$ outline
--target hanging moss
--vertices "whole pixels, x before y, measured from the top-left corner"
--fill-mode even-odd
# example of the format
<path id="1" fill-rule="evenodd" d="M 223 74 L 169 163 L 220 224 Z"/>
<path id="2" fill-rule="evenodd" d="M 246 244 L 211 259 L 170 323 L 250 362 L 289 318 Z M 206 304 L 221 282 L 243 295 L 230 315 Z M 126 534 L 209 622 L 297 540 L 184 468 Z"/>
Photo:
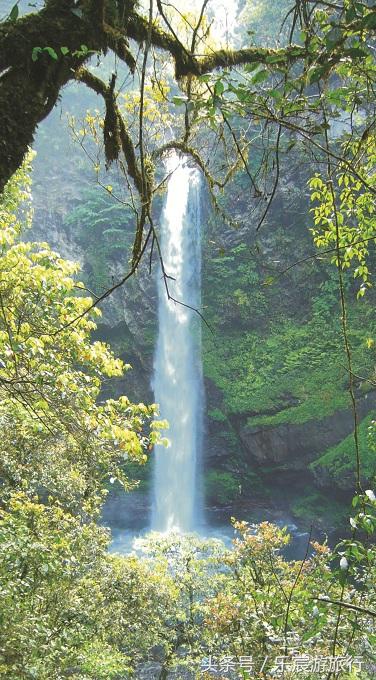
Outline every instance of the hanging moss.
<path id="1" fill-rule="evenodd" d="M 105 100 L 106 104 L 106 113 L 104 123 L 104 141 L 106 161 L 108 166 L 114 161 L 118 159 L 121 147 L 118 118 L 114 89 L 115 85 L 115 77 L 114 74 Z"/>

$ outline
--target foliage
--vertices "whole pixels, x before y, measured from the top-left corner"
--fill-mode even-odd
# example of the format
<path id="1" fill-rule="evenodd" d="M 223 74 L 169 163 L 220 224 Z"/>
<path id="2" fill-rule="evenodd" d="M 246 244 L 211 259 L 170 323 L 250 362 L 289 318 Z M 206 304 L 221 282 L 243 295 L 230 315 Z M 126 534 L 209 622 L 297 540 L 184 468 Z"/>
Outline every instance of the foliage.
<path id="1" fill-rule="evenodd" d="M 157 436 L 143 434 L 144 424 L 155 410 L 142 404 L 134 405 L 125 397 L 96 404 L 102 381 L 107 377 L 121 375 L 128 367 L 114 357 L 107 346 L 100 342 L 90 343 L 90 333 L 95 327 L 94 319 L 100 313 L 95 309 L 81 317 L 91 304 L 92 300 L 79 294 L 84 287 L 73 278 L 78 269 L 77 265 L 64 261 L 45 244 L 16 241 L 17 218 L 9 212 L 10 198 L 3 205 L 2 215 L 4 227 L 0 266 L 2 273 L 0 327 L 1 354 L 3 358 L 0 370 L 1 417 L 5 432 L 2 442 L 2 475 L 7 486 L 27 488 L 33 493 L 41 486 L 70 505 L 77 503 L 90 512 L 102 496 L 101 485 L 105 479 L 117 479 L 126 486 L 128 481 L 122 470 L 125 460 L 146 462 L 145 450 Z M 23 180 L 15 177 L 13 200 L 24 194 Z"/>
<path id="2" fill-rule="evenodd" d="M 281 319 L 271 324 L 267 332 L 245 332 L 240 336 L 235 332 L 221 333 L 221 342 L 215 345 L 208 335 L 205 342 L 204 365 L 206 375 L 223 391 L 224 405 L 228 413 L 250 413 L 249 424 L 253 426 L 257 424 L 274 425 L 285 422 L 301 423 L 311 419 L 320 419 L 348 406 L 348 396 L 346 392 L 347 376 L 341 361 L 341 345 L 339 321 L 329 313 L 324 317 L 318 310 L 306 323 L 299 324 L 291 319 Z M 355 364 L 364 376 L 373 371 L 373 349 L 368 349 L 362 327 L 372 328 L 373 316 L 370 308 L 364 306 L 360 310 L 355 304 L 351 310 L 352 327 L 351 336 L 354 347 Z M 327 379 L 321 380 L 324 372 Z M 367 391 L 367 382 L 362 385 Z"/>
<path id="3" fill-rule="evenodd" d="M 88 286 L 94 288 L 97 292 L 107 288 L 111 283 L 111 269 L 119 261 L 123 262 L 130 258 L 131 236 L 134 218 L 131 209 L 111 196 L 112 186 L 106 191 L 99 186 L 83 193 L 78 204 L 69 211 L 64 221 L 64 227 L 74 230 L 76 240 L 85 251 L 85 267 Z"/>
<path id="4" fill-rule="evenodd" d="M 231 473 L 226 471 L 210 470 L 205 474 L 205 495 L 210 504 L 230 505 L 239 494 L 239 480 Z"/>
<path id="5" fill-rule="evenodd" d="M 12 245 L 14 241 L 18 238 L 23 228 L 31 227 L 32 215 L 32 211 L 30 207 L 31 195 L 31 181 L 30 177 L 31 165 L 34 155 L 30 150 L 22 167 L 17 170 L 13 177 L 12 181 L 7 184 L 1 197 L 0 210 L 1 248 Z"/>
<path id="6" fill-rule="evenodd" d="M 251 427 L 299 424 L 314 420 L 319 421 L 351 406 L 347 391 L 348 377 L 343 356 L 338 291 L 338 275 L 329 262 L 334 253 L 303 258 L 312 253 L 306 221 L 307 200 L 304 195 L 306 179 L 284 165 L 275 207 L 269 211 L 268 226 L 255 245 L 227 245 L 248 238 L 244 233 L 232 235 L 229 229 L 225 230 L 226 240 L 221 250 L 220 232 L 215 225 L 210 227 L 209 242 L 204 262 L 203 297 L 205 316 L 215 333 L 203 332 L 203 353 L 205 374 L 214 385 L 208 396 L 215 395 L 215 407 L 233 422 L 236 432 L 247 423 Z M 352 346 L 357 397 L 363 399 L 366 392 L 372 389 L 375 356 L 373 345 L 374 323 L 372 290 L 359 306 L 354 300 L 357 290 L 353 282 L 352 271 L 344 271 L 344 283 L 348 304 L 350 341 Z M 248 215 L 253 205 L 243 186 L 245 178 L 242 172 L 232 182 L 233 192 L 226 198 L 231 208 Z M 239 438 L 234 448 L 234 455 L 241 459 Z M 284 277 L 277 273 L 297 261 Z M 296 149 L 294 156 L 299 166 L 304 160 Z M 219 422 L 213 414 L 209 404 L 209 417 Z M 372 257 L 367 265 L 372 272 Z"/>
<path id="7" fill-rule="evenodd" d="M 374 548 L 356 557 L 353 543 L 340 545 L 339 554 L 331 552 L 327 546 L 314 542 L 307 546 L 307 554 L 302 561 L 288 562 L 282 552 L 291 539 L 286 531 L 266 522 L 254 526 L 233 520 L 236 536 L 231 551 L 215 541 L 203 541 L 188 535 L 152 536 L 140 545 L 148 568 L 158 575 L 162 583 L 169 583 L 170 605 L 166 610 L 164 619 L 160 620 L 159 641 L 162 647 L 159 656 L 162 677 L 168 677 L 168 671 L 182 675 L 189 669 L 194 677 L 203 677 L 200 668 L 205 667 L 204 658 L 240 660 L 251 659 L 253 673 L 267 663 L 266 672 L 275 672 L 285 658 L 285 678 L 294 678 L 293 657 L 305 655 L 312 658 L 350 655 L 372 663 L 372 615 L 367 613 L 374 597 Z M 338 618 L 338 601 L 342 598 L 345 605 L 361 607 L 360 612 L 347 610 L 338 627 L 334 655 L 332 641 Z M 350 554 L 353 549 L 351 569 L 357 580 L 358 590 L 338 564 L 339 557 Z M 374 521 L 372 492 L 368 490 L 366 498 L 368 511 L 364 521 Z M 366 577 L 361 571 L 364 558 L 369 566 Z M 317 674 L 307 671 L 302 675 L 309 680 Z M 371 677 L 364 668 L 362 675 L 364 679 Z"/>
<path id="8" fill-rule="evenodd" d="M 19 171 L 7 187 L 1 204 L 0 301 L 0 416 L 3 429 L 1 444 L 1 513 L 0 524 L 1 584 L 3 599 L 1 619 L 1 676 L 8 679 L 32 678 L 58 680 L 78 666 L 81 680 L 116 677 L 138 661 L 122 639 L 125 611 L 132 612 L 133 636 L 127 637 L 130 646 L 137 637 L 137 648 L 148 642 L 143 630 L 151 614 L 147 611 L 153 577 L 146 579 L 130 560 L 119 561 L 107 555 L 108 535 L 95 522 L 106 494 L 106 485 L 117 480 L 124 488 L 131 486 L 126 472 L 127 460 L 143 465 L 147 458 L 146 450 L 160 440 L 159 428 L 164 424 L 156 421 L 146 428 L 156 408 L 133 404 L 124 396 L 116 400 L 98 401 L 102 383 L 109 377 L 119 375 L 128 367 L 115 357 L 104 343 L 89 341 L 98 312 L 81 315 L 92 302 L 82 295 L 83 287 L 74 277 L 79 267 L 64 260 L 44 244 L 20 241 L 23 214 L 30 218 L 28 203 L 30 183 L 27 168 Z M 139 599 L 132 610 L 136 589 Z"/>
<path id="9" fill-rule="evenodd" d="M 209 410 L 208 412 L 208 416 L 213 420 L 214 420 L 218 422 L 226 422 L 226 417 L 220 409 L 216 408 Z"/>
<path id="10" fill-rule="evenodd" d="M 233 522 L 238 534 L 233 550 L 223 558 L 228 570 L 220 592 L 206 602 L 206 624 L 212 653 L 216 658 L 227 656 L 230 649 L 232 658 L 241 659 L 249 652 L 252 656 L 253 668 L 256 673 L 267 659 L 267 671 L 277 673 L 283 658 L 285 659 L 285 678 L 294 677 L 293 656 L 304 654 L 312 657 L 331 656 L 333 652 L 332 639 L 337 620 L 338 609 L 330 603 L 342 597 L 345 603 L 362 602 L 364 596 L 369 603 L 374 595 L 370 592 L 357 592 L 348 581 L 341 587 L 340 569 L 331 571 L 329 567 L 332 560 L 336 559 L 327 546 L 313 543 L 310 554 L 302 561 L 288 563 L 280 552 L 290 539 L 287 533 L 266 522 L 256 526 L 241 522 Z M 371 619 L 366 612 L 362 615 L 349 611 L 341 620 L 338 631 L 336 650 L 337 654 L 364 655 L 364 642 L 368 638 L 367 628 Z M 305 678 L 314 678 L 316 674 L 306 671 Z"/>
<path id="11" fill-rule="evenodd" d="M 313 472 L 329 474 L 331 478 L 334 478 L 339 486 L 347 484 L 355 478 L 354 463 L 354 438 L 352 434 L 335 446 L 329 449 L 310 465 Z M 359 443 L 361 459 L 361 472 L 363 480 L 370 480 L 374 479 L 376 474 L 375 443 L 372 438 L 374 417 L 371 415 L 361 421 L 359 429 Z"/>
<path id="12" fill-rule="evenodd" d="M 143 462 L 146 448 L 159 437 L 145 434 L 144 421 L 151 417 L 154 409 L 132 404 L 125 398 L 96 403 L 101 383 L 108 376 L 119 374 L 123 366 L 102 343 L 90 343 L 89 335 L 95 324 L 89 315 L 66 327 L 89 303 L 73 276 L 76 268 L 52 253 L 46 244 L 23 243 L 17 239 L 17 219 L 4 208 L 1 215 L 9 236 L 3 242 L 0 264 L 8 279 L 1 290 L 4 358 L 0 373 L 2 418 L 6 425 L 2 442 L 2 506 L 0 516 L 0 575 L 3 600 L 0 634 L 0 676 L 12 680 L 59 680 L 72 675 L 80 680 L 95 680 L 137 676 L 140 667 L 146 666 L 158 649 L 160 674 L 190 672 L 198 678 L 203 657 L 229 655 L 240 658 L 249 650 L 256 664 L 261 664 L 267 655 L 271 669 L 278 663 L 278 656 L 291 641 L 315 655 L 331 655 L 332 632 L 336 625 L 338 608 L 327 600 L 361 605 L 363 611 L 341 617 L 336 643 L 338 652 L 370 655 L 365 644 L 370 641 L 368 607 L 372 607 L 374 557 L 353 544 L 343 544 L 340 549 L 360 585 L 359 593 L 344 577 L 335 555 L 333 572 L 330 568 L 331 553 L 326 546 L 314 545 L 315 551 L 302 562 L 288 562 L 280 552 L 288 542 L 287 532 L 266 523 L 256 526 L 235 522 L 238 537 L 231 552 L 219 543 L 186 536 L 152 536 L 142 545 L 143 557 L 109 555 L 107 531 L 94 523 L 108 483 L 118 480 L 127 486 L 126 461 Z M 234 479 L 226 472 L 213 481 L 227 495 L 234 492 Z M 374 526 L 371 511 L 352 519 L 369 530 Z M 24 181 L 20 175 L 8 198 L 24 195 Z M 300 360 L 290 347 L 288 366 L 289 374 Z M 363 502 L 373 510 L 372 494 Z M 365 558 L 368 566 L 366 581 L 362 570 Z"/>
<path id="13" fill-rule="evenodd" d="M 371 247 L 376 239 L 376 229 L 375 206 L 373 190 L 376 185 L 374 169 L 376 160 L 376 136 L 368 133 L 360 142 L 352 143 L 348 140 L 343 144 L 351 147 L 355 156 L 362 152 L 362 176 L 368 182 L 366 191 L 361 178 L 356 179 L 343 163 L 338 170 L 335 191 L 332 195 L 329 182 L 324 180 L 318 173 L 310 180 L 311 194 L 311 200 L 319 203 L 313 209 L 315 227 L 311 230 L 317 247 L 335 250 L 332 259 L 333 263 L 344 269 L 353 268 L 353 277 L 362 280 L 357 297 L 363 297 L 366 291 L 371 285 L 371 275 L 367 262 Z"/>
<path id="14" fill-rule="evenodd" d="M 329 496 L 326 492 L 313 491 L 311 487 L 304 487 L 293 501 L 291 505 L 291 511 L 295 517 L 302 520 L 307 527 L 317 523 L 327 532 L 332 526 L 339 530 L 343 530 L 348 517 L 348 506 Z"/>
<path id="15" fill-rule="evenodd" d="M 156 62 L 155 67 L 159 72 L 158 79 L 154 75 L 149 78 L 145 85 L 143 97 L 143 128 L 144 140 L 146 145 L 150 151 L 165 139 L 166 129 L 174 127 L 175 123 L 169 107 L 170 89 L 169 79 L 163 77 L 165 66 L 162 60 Z M 141 96 L 139 90 L 131 90 L 121 96 L 120 107 L 126 121 L 129 130 L 135 129 L 139 124 L 139 112 Z"/>
<path id="16" fill-rule="evenodd" d="M 279 153 L 288 153 L 300 138 L 315 150 L 322 150 L 322 136 L 329 124 L 322 119 L 323 108 L 330 104 L 330 119 L 335 121 L 343 113 L 367 112 L 361 126 L 367 125 L 372 106 L 373 58 L 369 41 L 375 24 L 373 8 L 353 0 L 345 0 L 341 3 L 301 9 L 300 3 L 279 3 L 277 8 L 246 3 L 243 13 L 246 46 L 236 51 L 221 45 L 215 50 L 210 33 L 210 20 L 206 5 L 187 12 L 185 7 L 167 7 L 158 2 L 154 16 L 145 16 L 143 7 L 132 3 L 103 2 L 94 12 L 90 4 L 76 9 L 64 4 L 60 13 L 54 3 L 47 3 L 44 9 L 19 18 L 16 10 L 1 23 L 0 42 L 4 53 L 2 67 L 7 74 L 3 89 L 1 107 L 4 152 L 0 172 L 1 189 L 19 165 L 38 124 L 51 110 L 67 82 L 76 79 L 102 97 L 106 112 L 104 118 L 89 124 L 89 128 L 102 129 L 107 168 L 116 160 L 123 169 L 130 189 L 137 189 L 139 221 L 135 223 L 134 256 L 140 256 L 144 228 L 156 189 L 153 179 L 155 162 L 169 149 L 175 148 L 192 157 L 205 174 L 214 205 L 219 208 L 213 189 L 223 189 L 239 165 L 246 169 L 258 199 L 272 201 L 276 187 L 270 192 L 265 170 L 273 156 L 278 181 Z M 130 101 L 131 117 L 118 106 L 123 94 L 114 90 L 118 73 L 117 65 L 108 84 L 85 66 L 93 53 L 106 54 L 109 49 L 133 72 L 140 66 L 139 90 Z M 205 131 L 193 138 L 202 123 L 212 126 L 228 162 L 224 175 L 213 177 L 211 139 L 204 141 Z M 254 178 L 248 168 L 249 147 L 258 147 L 258 138 L 262 139 L 261 164 Z M 265 24 L 277 38 L 283 32 L 282 46 L 274 48 L 259 45 Z M 171 101 L 184 106 L 176 131 L 170 130 L 169 90 L 173 94 Z M 28 99 L 27 115 L 11 102 L 14 97 Z M 168 72 L 166 53 L 174 64 L 176 81 L 172 87 Z M 162 146 L 155 151 L 149 137 L 161 138 Z M 28 37 L 26 41 L 18 41 L 18 31 L 21 24 Z M 355 178 L 357 161 L 354 155 L 348 162 Z M 138 58 L 132 53 L 131 40 L 140 47 Z M 283 26 L 279 29 L 277 15 L 281 20 L 285 11 Z M 17 129 L 23 133 L 18 142 Z"/>
<path id="17" fill-rule="evenodd" d="M 145 563 L 134 558 L 113 556 L 107 553 L 109 539 L 107 531 L 92 522 L 86 523 L 63 509 L 59 503 L 41 503 L 18 491 L 10 499 L 7 510 L 1 510 L 0 529 L 0 574 L 2 589 L 2 606 L 0 636 L 1 646 L 0 677 L 9 680 L 31 679 L 54 680 L 73 676 L 81 680 L 106 680 L 129 674 L 157 638 L 162 614 L 169 605 L 168 579 L 165 584 L 157 574 L 153 575 Z"/>
<path id="18" fill-rule="evenodd" d="M 154 643 L 163 646 L 162 673 L 183 666 L 197 671 L 201 653 L 242 655 L 248 646 L 259 665 L 266 657 L 277 664 L 277 644 L 287 651 L 289 636 L 299 630 L 298 643 L 320 654 L 364 652 L 372 661 L 375 553 L 357 534 L 343 544 L 330 569 L 331 552 L 323 545 L 301 562 L 287 563 L 280 552 L 289 540 L 285 532 L 265 523 L 257 526 L 235 523 L 239 536 L 232 553 L 225 553 L 192 539 L 155 538 L 149 562 L 107 556 L 106 533 L 94 524 L 108 485 L 117 480 L 127 488 L 126 461 L 145 463 L 147 448 L 159 440 L 157 424 L 149 435 L 145 425 L 156 409 L 128 401 L 127 397 L 101 402 L 101 384 L 125 369 L 104 343 L 89 341 L 96 314 L 76 277 L 78 267 L 64 261 L 46 245 L 20 242 L 16 205 L 30 190 L 21 172 L 6 190 L 1 212 L 0 350 L 0 418 L 3 425 L 0 553 L 5 602 L 2 648 L 4 658 L 0 672 L 7 678 L 109 678 L 132 672 L 139 661 L 145 662 Z M 360 298 L 369 284 L 368 248 L 359 242 L 374 238 L 372 169 L 374 148 L 371 135 L 375 68 L 371 46 L 376 14 L 370 4 L 347 0 L 308 7 L 297 2 L 286 17 L 288 44 L 272 50 L 253 43 L 243 50 L 211 49 L 206 18 L 183 15 L 182 44 L 157 2 L 157 21 L 148 21 L 135 3 L 84 3 L 78 8 L 68 3 L 47 2 L 43 10 L 20 20 L 16 2 L 0 31 L 1 63 L 0 188 L 18 168 L 39 122 L 49 113 L 65 84 L 75 77 L 103 97 L 107 114 L 86 119 L 87 129 L 98 142 L 103 128 L 107 166 L 116 160 L 123 165 L 131 195 L 133 183 L 139 198 L 130 204 L 136 218 L 133 264 L 142 253 L 147 222 L 155 245 L 156 234 L 149 213 L 154 192 L 154 162 L 170 147 L 189 154 L 202 169 L 218 212 L 221 207 L 213 189 L 222 190 L 242 161 L 257 197 L 272 202 L 279 177 L 280 156 L 302 143 L 328 165 L 328 180 L 313 178 L 316 244 L 320 247 L 334 246 L 340 274 L 359 260 L 352 274 L 361 279 Z M 370 305 L 350 306 L 348 338 L 342 302 L 344 340 L 354 345 L 352 366 L 344 368 L 338 358 L 341 339 L 330 276 L 306 318 L 294 324 L 284 310 L 258 333 L 247 325 L 249 316 L 261 316 L 266 294 L 252 291 L 260 282 L 259 270 L 250 263 L 238 266 L 239 248 L 232 248 L 227 260 L 224 344 L 206 351 L 206 374 L 224 393 L 223 416 L 246 412 L 251 426 L 318 419 L 347 405 L 346 390 L 355 370 L 356 390 L 367 391 L 372 369 L 372 342 L 365 338 L 360 316 L 374 333 Z M 115 74 L 108 85 L 82 67 L 92 54 L 111 50 L 135 72 L 136 61 L 128 45 L 131 39 L 142 47 L 141 84 L 151 50 L 161 48 L 173 56 L 182 96 L 173 96 L 172 103 L 183 107 L 178 139 L 155 151 L 171 111 L 166 84 L 136 93 L 123 113 L 118 107 Z M 353 530 L 371 536 L 375 528 L 375 494 L 370 490 L 354 498 Z M 192 135 L 204 122 L 218 135 L 226 161 L 224 177 L 212 178 L 211 139 L 201 146 L 204 134 Z M 99 217 L 97 243 L 115 251 L 123 242 L 121 228 L 104 229 Z M 251 142 L 266 147 L 256 150 L 262 160 L 254 179 L 247 164 Z M 351 134 L 343 147 L 335 141 L 335 128 L 348 116 Z M 230 326 L 234 307 L 246 331 L 240 340 Z M 335 463 L 347 455 L 346 445 L 330 454 Z M 233 480 L 221 476 L 225 495 L 233 492 Z M 345 277 L 340 293 L 351 292 L 349 279 Z M 240 281 L 228 273 L 236 262 Z M 273 185 L 266 171 L 273 168 Z"/>
<path id="19" fill-rule="evenodd" d="M 170 584 L 170 604 L 160 622 L 159 641 L 162 647 L 161 662 L 161 677 L 170 670 L 180 672 L 189 669 L 196 671 L 194 676 L 198 677 L 197 673 L 203 654 L 207 654 L 209 648 L 206 641 L 204 621 L 206 601 L 221 590 L 225 581 L 223 558 L 226 552 L 222 543 L 214 539 L 205 540 L 195 535 L 172 533 L 165 535 L 151 533 L 142 543 L 141 547 L 150 569 L 161 576 L 163 582 Z"/>
<path id="20" fill-rule="evenodd" d="M 261 286 L 262 280 L 255 263 L 249 256 L 249 250 L 245 243 L 228 249 L 224 249 L 214 257 L 209 253 L 204 267 L 204 303 L 210 316 L 210 323 L 219 328 L 235 323 L 239 326 L 247 324 L 251 318 L 256 322 L 262 323 L 266 309 L 266 298 L 265 293 Z"/>

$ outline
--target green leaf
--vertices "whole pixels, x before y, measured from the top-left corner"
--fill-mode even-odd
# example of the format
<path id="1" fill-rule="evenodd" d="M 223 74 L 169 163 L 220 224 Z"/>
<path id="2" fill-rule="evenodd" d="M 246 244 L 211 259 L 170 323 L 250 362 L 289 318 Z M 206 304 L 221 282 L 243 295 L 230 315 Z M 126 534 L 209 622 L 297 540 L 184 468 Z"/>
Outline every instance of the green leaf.
<path id="1" fill-rule="evenodd" d="M 204 74 L 198 77 L 199 82 L 201 82 L 206 83 L 210 81 L 212 76 L 210 75 L 212 74 Z"/>
<path id="2" fill-rule="evenodd" d="M 214 92 L 216 96 L 221 96 L 224 91 L 224 84 L 221 82 L 223 81 L 218 81 L 215 83 Z"/>
<path id="3" fill-rule="evenodd" d="M 304 50 L 304 48 L 301 48 L 296 46 L 296 47 L 289 49 L 289 55 L 296 56 L 298 56 L 302 54 Z"/>
<path id="4" fill-rule="evenodd" d="M 254 77 L 252 78 L 252 82 L 253 84 L 257 84 L 262 82 L 268 78 L 270 74 L 268 73 L 270 72 L 264 69 L 256 73 Z"/>
<path id="5" fill-rule="evenodd" d="M 354 7 L 350 7 L 346 12 L 345 16 L 346 18 L 346 22 L 351 22 L 356 16 L 356 12 Z"/>
<path id="6" fill-rule="evenodd" d="M 311 84 L 319 81 L 324 74 L 325 74 L 327 70 L 327 66 L 320 66 L 322 67 L 313 68 L 313 69 L 309 71 L 308 75 L 309 79 L 309 83 Z"/>
<path id="7" fill-rule="evenodd" d="M 172 100 L 175 105 L 177 106 L 181 106 L 186 104 L 187 100 L 187 98 L 179 96 L 175 96 Z"/>
<path id="8" fill-rule="evenodd" d="M 70 12 L 79 18 L 82 18 L 83 16 L 83 11 L 79 8 L 72 8 Z"/>
<path id="9" fill-rule="evenodd" d="M 58 60 L 58 56 L 54 48 L 48 46 L 44 48 L 44 51 L 48 53 L 51 58 L 55 60 Z"/>
<path id="10" fill-rule="evenodd" d="M 255 71 L 259 66 L 259 62 L 255 62 L 253 63 L 248 64 L 244 67 L 244 71 L 248 73 Z"/>
<path id="11" fill-rule="evenodd" d="M 286 58 L 285 55 L 271 55 L 266 57 L 266 62 L 269 63 L 274 63 L 285 62 Z"/>
<path id="12" fill-rule="evenodd" d="M 65 56 L 70 52 L 68 51 L 70 51 L 68 47 L 64 46 L 60 48 L 61 53 Z"/>
<path id="13" fill-rule="evenodd" d="M 283 97 L 283 93 L 281 90 L 277 89 L 271 89 L 268 94 L 274 99 L 279 100 Z"/>
<path id="14" fill-rule="evenodd" d="M 368 53 L 365 48 L 355 47 L 353 47 L 346 50 L 346 54 L 350 56 L 352 58 L 364 58 Z"/>
<path id="15" fill-rule="evenodd" d="M 19 10 L 18 3 L 12 7 L 12 8 L 9 15 L 9 20 L 12 21 L 16 21 L 19 15 Z"/>
<path id="16" fill-rule="evenodd" d="M 340 28 L 336 27 L 334 27 L 329 31 L 325 37 L 325 42 L 328 47 L 334 46 L 336 44 L 340 41 L 342 36 L 342 32 Z"/>
<path id="17" fill-rule="evenodd" d="M 32 51 L 32 55 L 31 57 L 33 62 L 36 62 L 38 58 L 40 53 L 42 52 L 42 48 L 40 47 L 34 47 Z"/>
<path id="18" fill-rule="evenodd" d="M 375 12 L 371 12 L 364 17 L 362 21 L 362 26 L 365 28 L 369 28 L 371 29 L 376 28 L 376 14 Z"/>

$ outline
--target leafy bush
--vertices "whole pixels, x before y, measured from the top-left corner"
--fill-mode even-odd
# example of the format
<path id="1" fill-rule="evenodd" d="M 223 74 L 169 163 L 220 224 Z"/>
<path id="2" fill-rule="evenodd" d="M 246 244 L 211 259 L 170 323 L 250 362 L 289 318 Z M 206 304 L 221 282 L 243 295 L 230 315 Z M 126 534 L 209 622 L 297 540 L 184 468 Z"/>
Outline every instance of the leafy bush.
<path id="1" fill-rule="evenodd" d="M 239 481 L 232 473 L 218 470 L 211 470 L 205 474 L 205 490 L 208 501 L 213 504 L 223 505 L 227 505 L 231 504 L 239 493 Z"/>

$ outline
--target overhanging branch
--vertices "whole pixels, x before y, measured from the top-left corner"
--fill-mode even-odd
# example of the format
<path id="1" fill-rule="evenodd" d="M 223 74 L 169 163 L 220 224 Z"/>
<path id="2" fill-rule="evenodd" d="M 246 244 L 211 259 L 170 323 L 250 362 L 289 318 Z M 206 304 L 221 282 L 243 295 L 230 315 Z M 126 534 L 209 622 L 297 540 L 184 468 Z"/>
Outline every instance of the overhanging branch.
<path id="1" fill-rule="evenodd" d="M 103 97 L 106 105 L 106 112 L 108 108 L 111 110 L 111 117 L 115 116 L 117 129 L 112 132 L 118 132 L 120 143 L 126 161 L 128 173 L 134 182 L 139 193 L 142 194 L 142 175 L 138 163 L 137 158 L 132 140 L 126 129 L 123 118 L 118 108 L 114 94 L 111 86 L 106 85 L 103 80 L 94 75 L 85 68 L 79 68 L 75 74 L 75 78 L 84 84 L 98 94 Z"/>

